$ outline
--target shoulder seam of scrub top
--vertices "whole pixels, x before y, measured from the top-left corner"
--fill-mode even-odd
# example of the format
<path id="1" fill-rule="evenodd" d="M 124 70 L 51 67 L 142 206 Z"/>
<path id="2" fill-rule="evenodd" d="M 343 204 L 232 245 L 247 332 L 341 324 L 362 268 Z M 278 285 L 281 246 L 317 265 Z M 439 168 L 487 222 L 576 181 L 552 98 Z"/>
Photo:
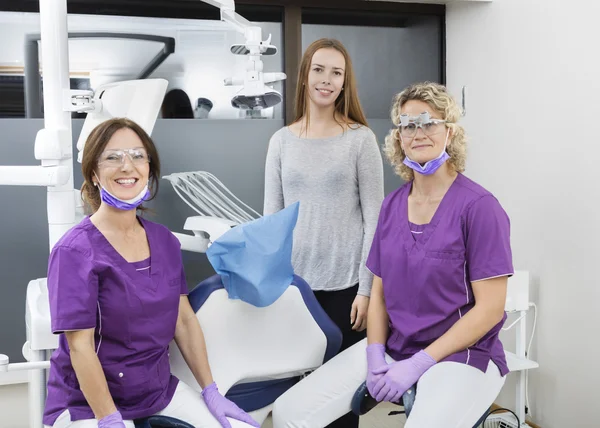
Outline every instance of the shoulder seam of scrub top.
<path id="1" fill-rule="evenodd" d="M 461 227 L 465 227 L 466 218 L 468 217 L 471 210 L 476 203 L 487 197 L 491 197 L 497 200 L 493 194 L 489 193 L 486 194 L 482 195 L 481 195 L 477 198 L 474 199 L 470 201 L 461 214 Z"/>
<path id="2" fill-rule="evenodd" d="M 56 251 L 62 249 L 68 250 L 72 250 L 91 260 L 92 260 L 92 256 L 90 252 L 88 251 L 84 251 L 84 250 L 71 245 L 63 244 L 59 244 L 54 247 L 52 251 Z"/>
<path id="3" fill-rule="evenodd" d="M 83 234 L 87 235 L 87 232 L 91 231 L 90 225 L 94 226 L 89 219 L 89 217 L 85 217 L 83 221 L 73 228 L 68 232 L 62 236 L 55 246 L 55 248 L 62 247 L 72 248 L 84 254 L 82 250 L 77 248 L 72 245 L 73 241 L 77 239 Z"/>

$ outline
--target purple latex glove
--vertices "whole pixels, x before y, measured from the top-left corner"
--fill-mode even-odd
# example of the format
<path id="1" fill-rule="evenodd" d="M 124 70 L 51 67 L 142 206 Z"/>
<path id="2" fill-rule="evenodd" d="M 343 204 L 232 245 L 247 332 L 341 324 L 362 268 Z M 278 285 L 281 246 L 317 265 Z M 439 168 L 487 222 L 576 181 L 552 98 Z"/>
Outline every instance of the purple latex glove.
<path id="1" fill-rule="evenodd" d="M 406 390 L 416 383 L 421 376 L 437 362 L 423 350 L 408 359 L 400 361 L 376 369 L 372 372 L 376 375 L 385 374 L 377 383 L 374 388 L 375 397 L 378 402 L 383 401 L 398 402 Z"/>
<path id="2" fill-rule="evenodd" d="M 202 390 L 202 395 L 207 406 L 212 415 L 216 418 L 223 428 L 231 428 L 231 425 L 227 419 L 229 417 L 241 421 L 257 428 L 261 426 L 249 415 L 241 409 L 234 403 L 223 396 L 218 390 L 216 383 L 214 382 Z"/>
<path id="3" fill-rule="evenodd" d="M 98 421 L 98 428 L 126 428 L 121 415 L 119 411 L 103 418 Z"/>
<path id="4" fill-rule="evenodd" d="M 374 370 L 387 365 L 385 358 L 385 347 L 383 344 L 375 343 L 367 346 L 366 350 L 367 356 L 367 375 L 366 382 L 367 388 L 372 397 L 375 397 L 374 388 L 377 383 L 384 375 L 380 374 L 377 375 L 373 373 Z"/>

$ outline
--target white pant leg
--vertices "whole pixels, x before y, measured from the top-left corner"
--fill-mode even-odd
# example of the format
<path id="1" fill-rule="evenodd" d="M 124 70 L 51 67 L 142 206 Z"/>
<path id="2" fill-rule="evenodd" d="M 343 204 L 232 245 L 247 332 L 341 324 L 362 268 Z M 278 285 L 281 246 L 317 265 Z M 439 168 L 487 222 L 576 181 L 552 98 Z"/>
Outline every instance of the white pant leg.
<path id="1" fill-rule="evenodd" d="M 57 419 L 52 427 L 45 425 L 44 424 L 44 428 L 98 428 L 98 421 L 95 419 L 91 419 L 83 420 L 72 422 L 71 419 L 69 410 L 65 410 Z M 124 421 L 126 428 L 135 428 L 133 421 L 129 420 L 130 421 Z"/>
<path id="2" fill-rule="evenodd" d="M 172 417 L 188 423 L 197 428 L 221 428 L 220 424 L 209 411 L 200 393 L 196 391 L 180 380 L 173 398 L 166 408 L 156 414 L 158 415 Z M 246 423 L 231 418 L 227 418 L 233 428 L 247 428 L 252 426 Z"/>
<path id="3" fill-rule="evenodd" d="M 366 349 L 367 339 L 364 339 L 336 356 L 299 382 L 283 394 L 275 401 L 273 411 L 273 428 L 322 428 L 350 411 L 352 397 L 360 385 L 365 381 L 367 372 Z"/>
<path id="4" fill-rule="evenodd" d="M 496 365 L 490 360 L 486 373 L 465 364 L 452 362 L 443 362 L 435 365 L 424 374 L 418 382 L 415 402 L 409 417 L 404 428 L 472 428 L 475 424 L 492 404 L 497 397 L 505 382 L 505 377 L 502 377 Z"/>

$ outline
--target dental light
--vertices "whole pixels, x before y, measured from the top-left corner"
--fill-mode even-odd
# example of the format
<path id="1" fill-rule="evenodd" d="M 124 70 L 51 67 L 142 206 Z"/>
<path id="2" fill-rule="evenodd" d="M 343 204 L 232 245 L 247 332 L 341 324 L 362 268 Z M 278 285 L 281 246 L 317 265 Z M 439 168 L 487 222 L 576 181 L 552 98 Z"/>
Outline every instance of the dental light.
<path id="1" fill-rule="evenodd" d="M 261 59 L 261 55 L 273 55 L 277 54 L 277 48 L 271 44 L 271 36 L 266 40 L 262 42 L 262 31 L 260 27 L 253 24 L 235 12 L 234 0 L 200 0 L 206 3 L 219 8 L 221 13 L 221 20 L 230 24 L 239 32 L 243 34 L 246 40 L 244 44 L 236 44 L 231 46 L 230 51 L 236 55 L 247 55 L 248 59 L 243 76 L 235 76 L 224 80 L 225 86 L 242 85 L 240 91 L 232 98 L 231 103 L 234 108 L 249 110 L 260 110 L 272 107 L 278 104 L 283 100 L 281 94 L 268 86 L 267 84 L 286 79 L 285 73 L 263 73 L 263 63 Z"/>

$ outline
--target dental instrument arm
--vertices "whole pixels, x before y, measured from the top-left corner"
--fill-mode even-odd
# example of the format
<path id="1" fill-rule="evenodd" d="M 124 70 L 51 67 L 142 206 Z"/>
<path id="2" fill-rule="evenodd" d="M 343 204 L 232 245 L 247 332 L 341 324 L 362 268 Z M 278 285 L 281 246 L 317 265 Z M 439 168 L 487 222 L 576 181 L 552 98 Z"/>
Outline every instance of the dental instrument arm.
<path id="1" fill-rule="evenodd" d="M 445 333 L 424 350 L 425 352 L 438 362 L 448 356 L 472 346 L 503 319 L 508 277 L 503 276 L 480 281 L 472 282 L 472 286 L 475 299 L 475 306 L 460 319 Z"/>
<path id="2" fill-rule="evenodd" d="M 70 359 L 82 392 L 87 402 L 95 415 L 95 418 L 99 420 L 116 412 L 117 410 L 109 390 L 106 378 L 101 365 L 94 348 L 94 329 L 88 329 L 77 331 L 66 331 L 65 336 L 69 345 L 70 355 Z"/>

